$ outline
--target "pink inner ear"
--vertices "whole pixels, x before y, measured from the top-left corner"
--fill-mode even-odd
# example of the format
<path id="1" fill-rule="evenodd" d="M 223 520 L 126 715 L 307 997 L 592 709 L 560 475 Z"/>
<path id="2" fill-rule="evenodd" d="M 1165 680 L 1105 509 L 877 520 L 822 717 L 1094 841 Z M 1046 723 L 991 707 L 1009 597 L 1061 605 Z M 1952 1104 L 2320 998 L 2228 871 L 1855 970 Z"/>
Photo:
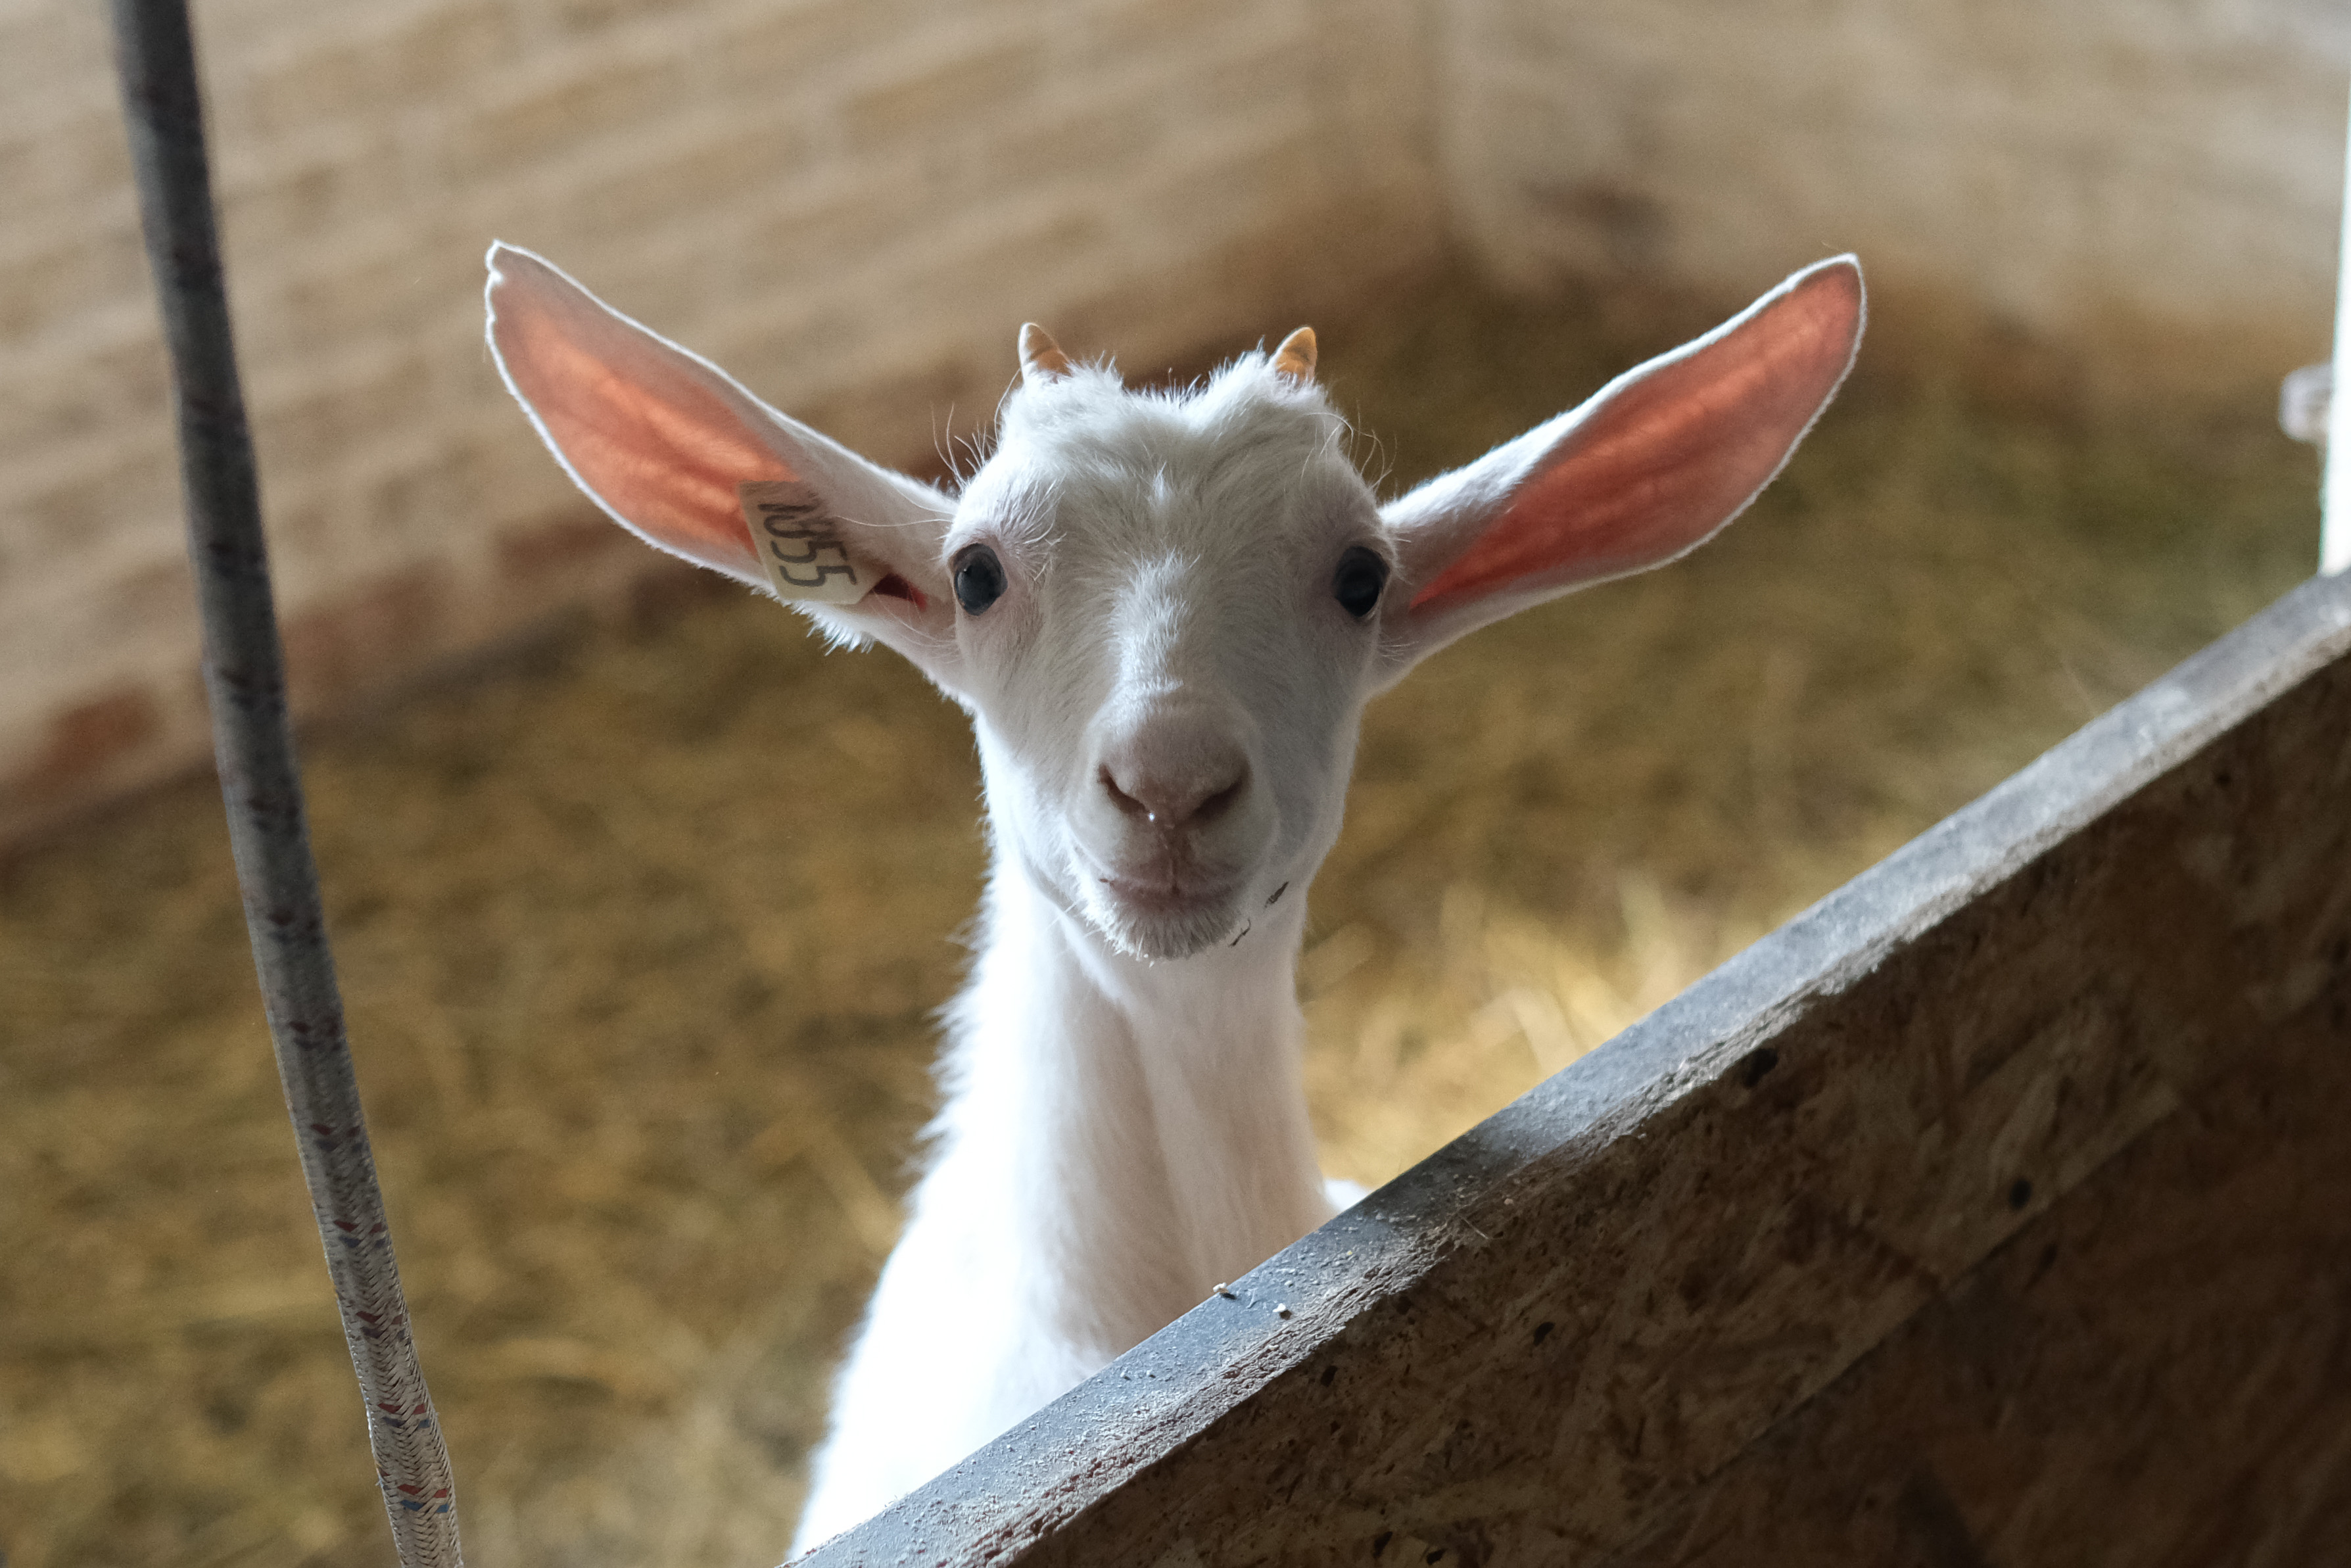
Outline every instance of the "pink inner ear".
<path id="1" fill-rule="evenodd" d="M 1717 340 L 1648 373 L 1613 394 L 1510 498 L 1503 514 L 1412 601 L 1414 608 L 1532 578 L 1551 586 L 1610 577 L 1662 562 L 1701 541 L 1725 522 L 1772 476 L 1850 363 L 1860 309 L 1859 273 L 1847 266 L 1825 268 Z"/>
<path id="2" fill-rule="evenodd" d="M 517 385 L 579 477 L 616 513 L 658 541 L 701 559 L 749 559 L 753 549 L 735 487 L 744 481 L 798 477 L 724 400 L 687 373 L 626 341 L 622 325 L 587 314 L 596 308 L 575 301 L 530 301 L 498 317 L 501 352 Z"/>

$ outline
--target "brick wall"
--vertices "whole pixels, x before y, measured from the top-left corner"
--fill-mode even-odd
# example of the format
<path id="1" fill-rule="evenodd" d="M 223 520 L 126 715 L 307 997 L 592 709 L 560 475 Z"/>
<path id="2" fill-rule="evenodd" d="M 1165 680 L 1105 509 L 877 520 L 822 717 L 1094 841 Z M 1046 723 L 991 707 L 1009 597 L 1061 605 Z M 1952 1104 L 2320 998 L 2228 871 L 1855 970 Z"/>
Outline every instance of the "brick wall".
<path id="1" fill-rule="evenodd" d="M 2350 25 L 2330 0 L 1902 4 L 1890 0 L 396 0 L 325 8 L 301 0 L 209 0 L 198 8 L 229 261 L 298 703 L 314 712 L 573 603 L 612 597 L 653 559 L 583 508 L 507 402 L 479 346 L 480 255 L 494 235 L 547 252 L 622 308 L 722 361 L 768 397 L 887 460 L 927 464 L 944 431 L 982 423 L 1012 371 L 1012 329 L 1040 318 L 1070 346 L 1144 367 L 1290 326 L 1462 243 L 1508 277 L 1616 264 L 1661 268 L 1744 291 L 1832 247 L 1862 248 L 1880 277 L 1915 275 L 2061 332 L 2116 304 L 2317 357 L 2325 345 Z M 19 0 L 0 20 L 0 841 L 205 754 L 162 375 L 99 9 L 78 0 Z"/>

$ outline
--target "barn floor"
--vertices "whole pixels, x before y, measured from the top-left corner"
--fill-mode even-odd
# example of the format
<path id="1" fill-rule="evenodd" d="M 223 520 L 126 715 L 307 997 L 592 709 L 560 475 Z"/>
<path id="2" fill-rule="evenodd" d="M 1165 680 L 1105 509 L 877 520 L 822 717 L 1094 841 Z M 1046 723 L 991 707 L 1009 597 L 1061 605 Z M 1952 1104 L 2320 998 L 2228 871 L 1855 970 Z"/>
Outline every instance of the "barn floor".
<path id="1" fill-rule="evenodd" d="M 890 1240 L 911 1137 L 929 1107 L 930 1013 L 955 987 L 981 862 L 975 759 L 961 719 L 887 654 L 828 656 L 772 605 L 726 596 L 638 628 L 578 628 L 462 681 L 337 724 L 307 744 L 314 816 L 358 1054 L 423 1354 L 458 1468 L 469 1556 L 494 1564 L 768 1564 L 782 1553 L 832 1356 Z M 1332 1172 L 1377 1182 L 1437 1146 L 2293 584 L 2314 556 L 2314 461 L 2274 433 L 2272 384 L 2208 389 L 2189 403 L 2115 392 L 2031 344 L 1904 321 L 1896 301 L 1840 402 L 1754 513 L 1691 561 L 1527 614 L 1442 656 L 1371 713 L 1345 836 L 1317 884 L 1304 969 L 1317 1124 Z M 0 1552 L 8 1565 L 390 1563 L 359 1412 L 272 1073 L 212 784 L 193 779 L 19 855 L 0 882 Z M 1399 484 L 1476 454 L 1716 317 L 1688 300 L 1616 288 L 1530 306 L 1453 277 L 1325 341 L 1325 372 Z"/>

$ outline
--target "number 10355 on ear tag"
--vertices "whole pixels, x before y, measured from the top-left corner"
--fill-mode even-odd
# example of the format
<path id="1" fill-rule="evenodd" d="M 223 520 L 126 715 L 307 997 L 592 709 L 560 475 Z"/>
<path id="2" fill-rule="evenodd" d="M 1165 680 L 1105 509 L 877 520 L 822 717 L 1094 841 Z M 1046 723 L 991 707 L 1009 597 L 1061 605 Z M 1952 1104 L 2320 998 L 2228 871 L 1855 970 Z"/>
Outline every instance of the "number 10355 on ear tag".
<path id="1" fill-rule="evenodd" d="M 862 600 L 881 574 L 852 559 L 841 542 L 841 527 L 811 486 L 797 479 L 745 482 L 737 486 L 740 507 L 765 574 L 779 597 L 790 601 L 849 604 Z"/>

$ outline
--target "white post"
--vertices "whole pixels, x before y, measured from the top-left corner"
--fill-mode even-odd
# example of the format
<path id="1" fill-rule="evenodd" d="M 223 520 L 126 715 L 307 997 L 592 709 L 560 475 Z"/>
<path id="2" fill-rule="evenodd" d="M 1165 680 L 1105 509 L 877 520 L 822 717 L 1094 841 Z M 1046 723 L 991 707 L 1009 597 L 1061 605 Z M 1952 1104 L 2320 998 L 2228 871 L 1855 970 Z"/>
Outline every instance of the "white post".
<path id="1" fill-rule="evenodd" d="M 2333 357 L 2332 390 L 2327 418 L 2325 474 L 2322 494 L 2321 573 L 2334 573 L 2351 568 L 2351 129 L 2346 129 L 2346 193 L 2342 235 L 2338 255 L 2338 302 Z"/>

